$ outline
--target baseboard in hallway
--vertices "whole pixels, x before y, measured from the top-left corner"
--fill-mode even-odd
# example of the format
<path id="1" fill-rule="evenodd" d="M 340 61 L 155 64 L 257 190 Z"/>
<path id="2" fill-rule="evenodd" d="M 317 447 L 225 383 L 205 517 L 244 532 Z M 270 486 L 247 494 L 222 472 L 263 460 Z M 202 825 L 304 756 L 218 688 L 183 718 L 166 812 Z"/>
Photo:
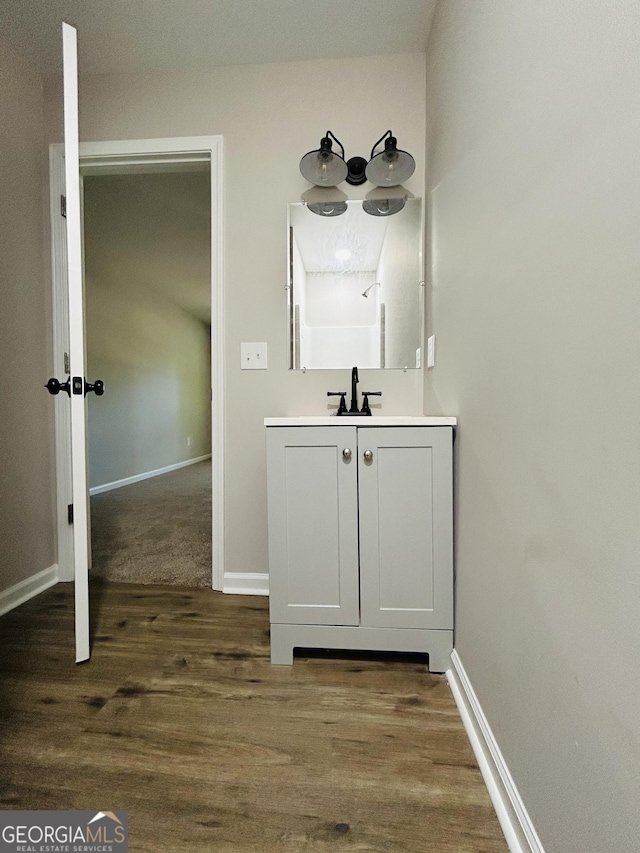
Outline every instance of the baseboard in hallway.
<path id="1" fill-rule="evenodd" d="M 90 488 L 89 493 L 92 496 L 116 489 L 159 476 L 211 459 L 212 455 L 210 453 L 198 457 L 128 477 Z"/>

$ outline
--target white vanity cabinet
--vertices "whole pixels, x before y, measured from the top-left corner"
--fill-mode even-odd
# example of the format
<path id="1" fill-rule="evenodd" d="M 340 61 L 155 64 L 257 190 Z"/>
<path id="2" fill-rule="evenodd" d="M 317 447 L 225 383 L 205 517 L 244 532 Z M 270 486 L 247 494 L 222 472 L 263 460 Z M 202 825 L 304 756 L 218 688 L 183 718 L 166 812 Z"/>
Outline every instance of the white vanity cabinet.
<path id="1" fill-rule="evenodd" d="M 346 417 L 338 419 L 267 419 L 267 447 L 271 640 L 271 663 L 292 664 L 294 647 L 308 647 L 429 652 L 431 672 L 448 669 L 453 639 L 452 489 L 452 446 L 454 418 L 383 418 L 367 419 Z"/>

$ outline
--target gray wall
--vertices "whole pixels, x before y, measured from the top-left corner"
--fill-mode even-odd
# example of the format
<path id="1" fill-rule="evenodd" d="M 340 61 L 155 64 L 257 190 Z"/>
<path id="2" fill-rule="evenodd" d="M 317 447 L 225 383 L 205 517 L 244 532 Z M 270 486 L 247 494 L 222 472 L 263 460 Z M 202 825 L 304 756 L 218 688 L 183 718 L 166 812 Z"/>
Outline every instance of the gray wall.
<path id="1" fill-rule="evenodd" d="M 210 327 L 203 320 L 210 316 L 210 210 L 208 173 L 87 177 L 84 181 L 85 287 L 88 374 L 91 381 L 101 377 L 108 391 L 103 397 L 89 396 L 89 453 L 90 487 L 94 487 L 196 458 L 211 452 L 210 359 Z"/>
<path id="2" fill-rule="evenodd" d="M 45 260 L 43 251 L 44 189 L 46 178 L 46 162 L 44 158 L 43 88 L 40 78 L 29 70 L 17 56 L 0 44 L 0 183 L 2 195 L 0 207 L 0 591 L 56 563 L 53 484 L 53 400 L 42 387 L 51 374 L 51 321 L 49 284 L 45 280 Z"/>
<path id="3" fill-rule="evenodd" d="M 419 165 L 407 187 L 417 196 L 422 196 L 424 151 L 424 54 L 403 55 L 221 68 L 213 71 L 84 78 L 81 69 L 80 106 L 81 140 L 95 140 L 223 134 L 225 147 L 225 389 L 226 397 L 225 450 L 226 570 L 230 572 L 267 572 L 266 476 L 263 417 L 327 412 L 326 392 L 341 378 L 348 384 L 348 372 L 309 371 L 305 374 L 287 371 L 286 322 L 286 203 L 297 200 L 310 187 L 297 170 L 301 156 L 316 146 L 329 127 L 347 147 L 347 156 L 368 156 L 374 142 L 390 127 L 398 137 L 399 146 L 413 152 Z M 369 374 L 362 371 L 362 385 L 383 389 L 383 413 L 422 413 L 422 375 L 416 370 Z M 268 371 L 240 371 L 240 341 L 267 341 Z M 58 90 L 48 90 L 50 142 L 59 140 Z M 363 198 L 368 185 L 351 189 L 353 197 Z M 318 99 L 319 87 L 330 95 Z"/>
<path id="4" fill-rule="evenodd" d="M 376 277 L 381 283 L 380 298 L 386 308 L 385 348 L 386 364 L 416 366 L 416 351 L 421 345 L 421 331 L 422 323 L 420 308 L 423 302 L 422 289 L 419 283 L 423 277 L 420 254 L 422 247 L 421 205 L 409 203 L 402 212 L 402 219 L 395 215 L 388 217 L 385 239 L 379 261 Z"/>
<path id="5" fill-rule="evenodd" d="M 428 48 L 427 135 L 432 309 L 429 326 L 437 335 L 436 368 L 425 375 L 425 410 L 460 416 L 456 463 L 457 648 L 548 853 L 620 853 L 637 850 L 640 833 L 640 711 L 637 669 L 639 659 L 640 347 L 640 5 L 628 2 L 462 0 L 439 3 Z"/>

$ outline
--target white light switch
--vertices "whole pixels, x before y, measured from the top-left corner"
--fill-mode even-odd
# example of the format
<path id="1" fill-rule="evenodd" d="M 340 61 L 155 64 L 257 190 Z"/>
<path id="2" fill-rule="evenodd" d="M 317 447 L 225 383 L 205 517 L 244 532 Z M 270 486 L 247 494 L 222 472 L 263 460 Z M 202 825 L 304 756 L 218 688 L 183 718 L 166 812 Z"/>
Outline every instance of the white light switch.
<path id="1" fill-rule="evenodd" d="M 433 368 L 435 364 L 435 335 L 431 335 L 427 341 L 427 368 Z"/>
<path id="2" fill-rule="evenodd" d="M 266 342 L 255 343 L 254 341 L 249 343 L 241 343 L 241 369 L 267 369 L 267 346 Z"/>

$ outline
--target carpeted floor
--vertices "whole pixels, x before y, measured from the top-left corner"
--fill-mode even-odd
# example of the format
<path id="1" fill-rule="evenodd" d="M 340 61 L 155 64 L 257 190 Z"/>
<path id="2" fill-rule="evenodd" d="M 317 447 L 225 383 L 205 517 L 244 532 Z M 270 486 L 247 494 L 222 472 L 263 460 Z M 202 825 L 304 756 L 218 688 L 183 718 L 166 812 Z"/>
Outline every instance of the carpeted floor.
<path id="1" fill-rule="evenodd" d="M 135 583 L 157 583 L 199 587 L 211 587 L 212 542 L 211 521 L 211 460 L 91 497 L 92 578 Z"/>

